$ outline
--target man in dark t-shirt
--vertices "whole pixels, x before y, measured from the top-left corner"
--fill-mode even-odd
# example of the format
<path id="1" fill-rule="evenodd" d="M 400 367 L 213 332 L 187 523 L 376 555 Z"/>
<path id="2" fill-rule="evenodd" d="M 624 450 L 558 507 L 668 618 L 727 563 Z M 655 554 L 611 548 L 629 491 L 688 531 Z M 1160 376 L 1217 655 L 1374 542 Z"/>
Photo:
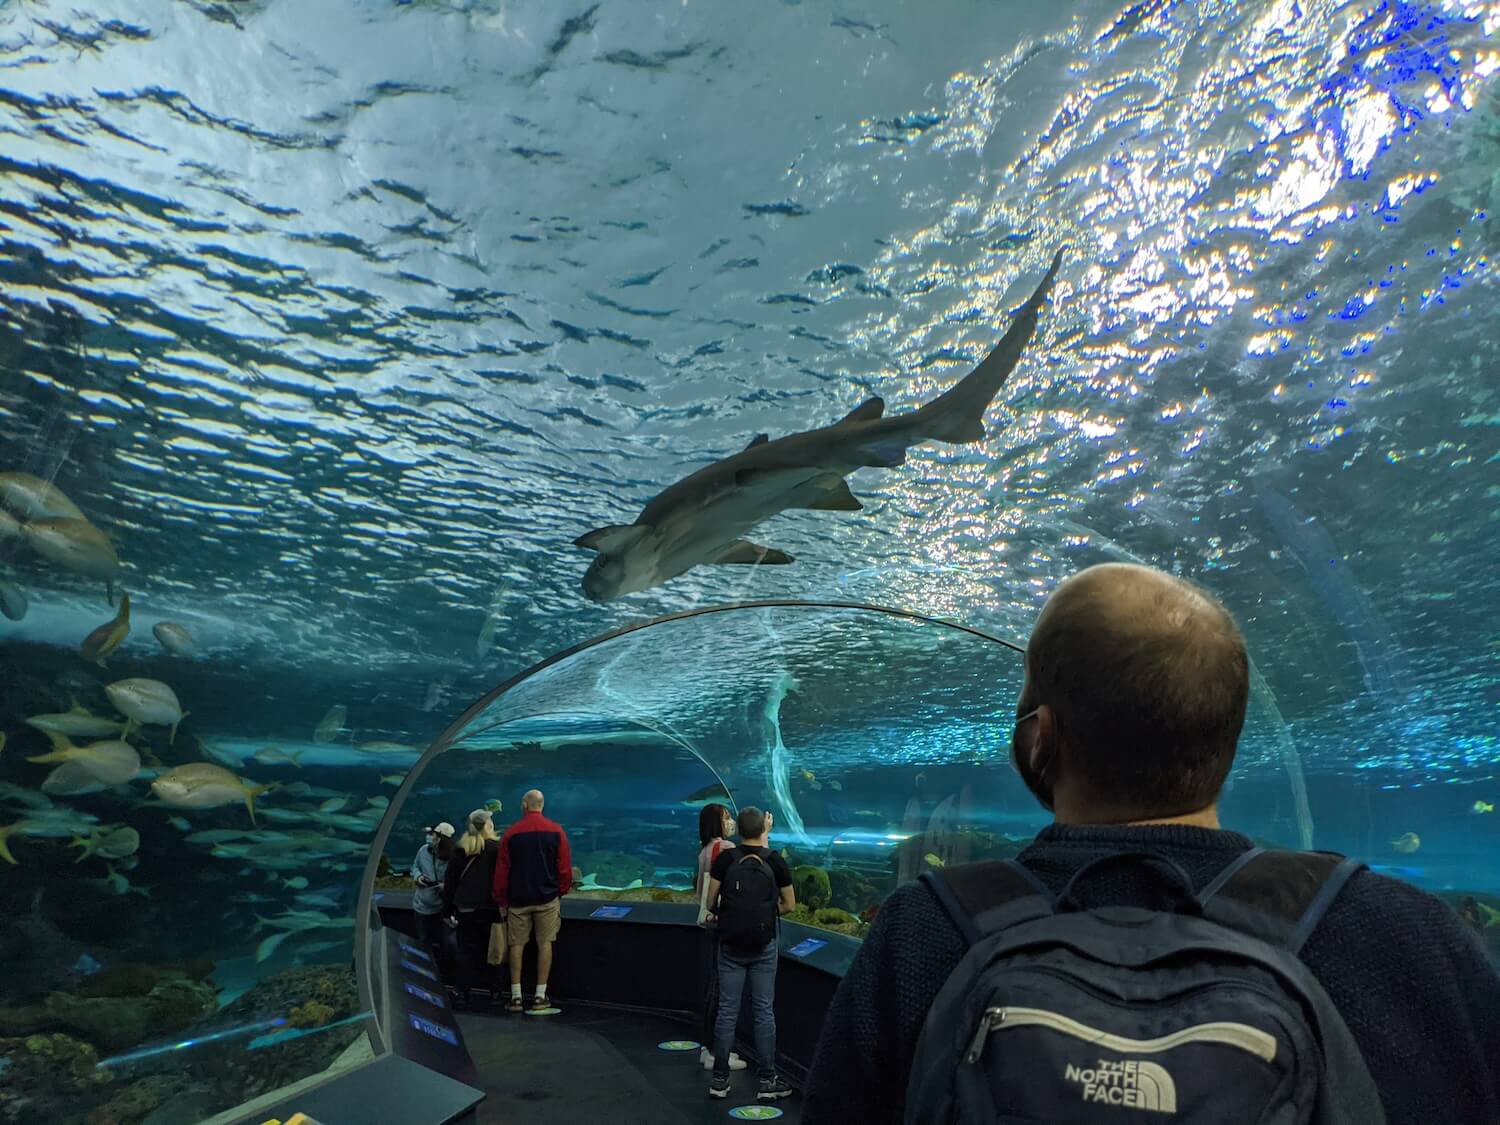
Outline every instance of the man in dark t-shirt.
<path id="1" fill-rule="evenodd" d="M 1018 858 L 1054 895 L 1082 868 L 1106 856 L 1143 852 L 1173 861 L 1200 891 L 1250 847 L 1251 839 L 1220 827 L 1217 798 L 1234 758 L 1248 699 L 1248 658 L 1240 631 L 1224 608 L 1199 588 L 1148 568 L 1108 564 L 1087 569 L 1059 585 L 1042 611 L 1028 644 L 1011 756 L 1023 782 L 1055 819 Z M 1446 903 L 1405 883 L 1362 869 L 1340 889 L 1298 955 L 1348 1026 L 1380 1094 L 1387 1125 L 1496 1125 L 1500 1120 L 1500 978 L 1476 940 Z M 900 1125 L 917 1041 L 929 1009 L 968 947 L 965 938 L 925 882 L 899 887 L 881 908 L 827 1015 L 805 1089 L 805 1125 Z M 1090 882 L 1078 898 L 1084 908 L 1117 904 L 1151 906 L 1162 888 L 1140 865 L 1119 864 Z"/>
<path id="2" fill-rule="evenodd" d="M 740 847 L 723 851 L 711 866 L 708 893 L 709 908 L 719 917 L 721 942 L 718 955 L 719 1005 L 715 1027 L 713 1075 L 709 1091 L 711 1098 L 725 1098 L 730 1092 L 730 1058 L 746 979 L 750 982 L 759 1083 L 757 1099 L 767 1103 L 787 1096 L 793 1091 L 776 1073 L 774 997 L 778 953 L 777 918 L 796 908 L 791 874 L 784 858 L 767 845 L 773 816 L 750 805 L 740 811 L 736 821 L 742 841 Z M 735 932 L 748 920 L 759 935 L 751 945 L 735 942 Z M 775 896 L 768 893 L 773 883 Z"/>

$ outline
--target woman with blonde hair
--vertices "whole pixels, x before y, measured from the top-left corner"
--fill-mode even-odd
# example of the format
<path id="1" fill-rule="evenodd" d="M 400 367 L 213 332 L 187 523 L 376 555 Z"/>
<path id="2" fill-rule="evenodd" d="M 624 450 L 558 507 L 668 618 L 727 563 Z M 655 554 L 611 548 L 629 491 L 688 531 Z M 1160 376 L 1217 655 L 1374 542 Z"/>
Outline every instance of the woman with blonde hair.
<path id="1" fill-rule="evenodd" d="M 476 975 L 483 964 L 486 982 L 494 996 L 487 960 L 491 926 L 501 919 L 493 897 L 494 872 L 499 849 L 499 838 L 494 829 L 491 811 L 477 808 L 469 815 L 464 833 L 455 845 L 444 879 L 444 913 L 449 925 L 456 926 L 458 947 L 455 974 L 455 1006 L 467 1005 Z"/>

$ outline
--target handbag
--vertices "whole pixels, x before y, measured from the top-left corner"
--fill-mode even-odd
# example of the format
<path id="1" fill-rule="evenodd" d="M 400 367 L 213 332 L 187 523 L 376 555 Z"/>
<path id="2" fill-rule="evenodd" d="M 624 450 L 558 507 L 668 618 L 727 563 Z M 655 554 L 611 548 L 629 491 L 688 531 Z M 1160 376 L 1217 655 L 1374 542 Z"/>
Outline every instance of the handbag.
<path id="1" fill-rule="evenodd" d="M 489 965 L 496 966 L 503 965 L 507 959 L 508 949 L 507 927 L 504 921 L 491 923 L 487 960 Z"/>
<path id="2" fill-rule="evenodd" d="M 454 898 L 456 900 L 458 892 L 462 889 L 463 881 L 466 877 L 473 864 L 483 853 L 482 852 L 474 856 L 470 856 L 454 885 Z M 451 908 L 455 913 L 463 908 L 458 907 L 455 901 Z"/>

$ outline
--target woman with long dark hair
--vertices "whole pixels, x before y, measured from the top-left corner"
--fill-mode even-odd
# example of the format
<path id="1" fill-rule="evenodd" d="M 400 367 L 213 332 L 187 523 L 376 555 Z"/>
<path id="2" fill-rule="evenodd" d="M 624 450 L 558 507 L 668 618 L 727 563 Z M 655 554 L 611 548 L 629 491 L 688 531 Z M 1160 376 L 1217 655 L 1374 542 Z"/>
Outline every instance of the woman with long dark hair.
<path id="1" fill-rule="evenodd" d="M 703 997 L 700 1060 L 703 1069 L 713 1069 L 713 1059 L 711 1047 L 718 1004 L 718 938 L 707 900 L 709 873 L 715 860 L 723 849 L 735 847 L 729 838 L 735 831 L 735 822 L 728 808 L 721 804 L 708 804 L 701 809 L 699 820 L 700 851 L 698 857 L 695 890 L 699 903 L 698 921 L 702 931 L 700 950 L 700 993 Z M 747 1064 L 735 1053 L 731 1053 L 730 1070 L 744 1070 Z"/>

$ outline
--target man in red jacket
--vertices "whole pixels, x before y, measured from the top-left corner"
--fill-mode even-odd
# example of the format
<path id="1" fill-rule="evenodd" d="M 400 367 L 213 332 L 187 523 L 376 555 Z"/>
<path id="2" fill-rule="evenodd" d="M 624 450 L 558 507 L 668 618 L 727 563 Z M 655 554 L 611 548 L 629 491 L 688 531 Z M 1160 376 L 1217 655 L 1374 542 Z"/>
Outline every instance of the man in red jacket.
<path id="1" fill-rule="evenodd" d="M 538 945 L 537 988 L 532 1004 L 533 1011 L 550 1007 L 546 992 L 552 961 L 553 945 L 560 928 L 560 898 L 571 890 L 572 866 L 569 844 L 563 828 L 543 815 L 544 795 L 534 788 L 522 797 L 523 817 L 508 828 L 501 841 L 494 879 L 494 898 L 506 921 L 511 983 L 510 1012 L 520 1012 L 523 1008 L 521 989 L 521 964 L 525 947 L 534 931 Z"/>

